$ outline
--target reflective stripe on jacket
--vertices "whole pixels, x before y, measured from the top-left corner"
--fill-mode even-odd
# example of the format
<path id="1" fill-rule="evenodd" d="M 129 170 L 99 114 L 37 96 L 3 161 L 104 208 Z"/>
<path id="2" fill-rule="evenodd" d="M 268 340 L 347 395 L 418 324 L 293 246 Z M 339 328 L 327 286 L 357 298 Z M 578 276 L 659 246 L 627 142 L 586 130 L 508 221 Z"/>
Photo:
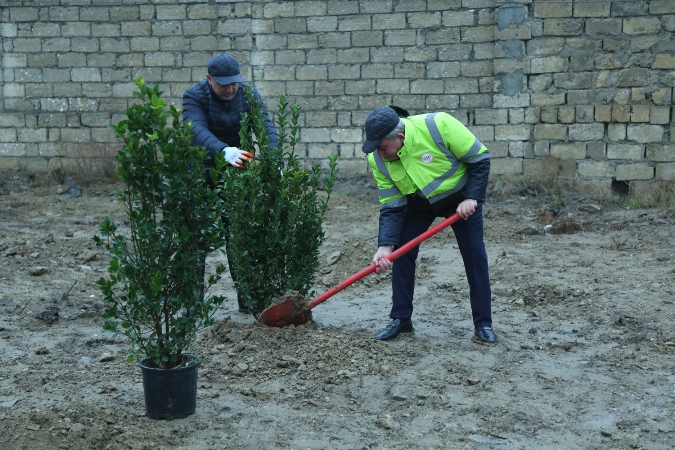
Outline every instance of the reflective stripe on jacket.
<path id="1" fill-rule="evenodd" d="M 386 161 L 375 151 L 368 155 L 368 161 L 372 169 L 377 183 L 381 209 L 394 208 L 407 204 L 406 195 L 415 193 L 426 198 L 432 203 L 440 200 L 461 190 L 467 182 L 467 164 L 472 164 L 490 158 L 488 150 L 468 129 L 452 116 L 443 112 L 401 118 L 405 125 L 405 143 L 398 153 L 400 159 L 395 161 Z"/>

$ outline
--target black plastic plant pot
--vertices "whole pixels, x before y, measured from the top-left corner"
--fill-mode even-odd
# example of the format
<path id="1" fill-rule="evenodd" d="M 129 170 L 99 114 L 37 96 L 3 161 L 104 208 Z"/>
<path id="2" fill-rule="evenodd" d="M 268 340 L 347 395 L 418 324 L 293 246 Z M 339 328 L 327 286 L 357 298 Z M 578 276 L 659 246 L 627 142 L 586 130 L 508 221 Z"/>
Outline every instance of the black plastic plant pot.
<path id="1" fill-rule="evenodd" d="M 194 413 L 196 409 L 198 378 L 198 367 L 201 363 L 200 358 L 186 353 L 183 357 L 188 366 L 169 369 L 157 368 L 150 358 L 144 358 L 139 362 L 139 366 L 142 370 L 146 412 L 146 416 L 152 419 L 162 419 L 171 420 L 184 418 Z"/>

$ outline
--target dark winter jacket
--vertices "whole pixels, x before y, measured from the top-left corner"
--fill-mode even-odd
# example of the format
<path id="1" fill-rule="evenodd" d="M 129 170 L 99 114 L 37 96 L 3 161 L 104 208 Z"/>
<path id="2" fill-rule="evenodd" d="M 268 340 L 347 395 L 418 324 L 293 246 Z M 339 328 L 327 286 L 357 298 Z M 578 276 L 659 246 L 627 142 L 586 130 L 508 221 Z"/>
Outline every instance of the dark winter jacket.
<path id="1" fill-rule="evenodd" d="M 183 106 L 182 115 L 185 122 L 192 122 L 192 130 L 196 133 L 193 138 L 193 144 L 206 147 L 211 158 L 206 166 L 212 166 L 215 155 L 226 147 L 240 147 L 239 132 L 241 128 L 241 112 L 249 113 L 251 108 L 248 102 L 245 83 L 239 83 L 239 88 L 233 99 L 226 101 L 219 99 L 206 80 L 202 81 L 187 89 L 183 96 Z M 255 98 L 261 103 L 272 147 L 276 146 L 278 141 L 277 132 L 268 114 L 265 103 L 257 90 L 252 87 L 252 92 Z"/>

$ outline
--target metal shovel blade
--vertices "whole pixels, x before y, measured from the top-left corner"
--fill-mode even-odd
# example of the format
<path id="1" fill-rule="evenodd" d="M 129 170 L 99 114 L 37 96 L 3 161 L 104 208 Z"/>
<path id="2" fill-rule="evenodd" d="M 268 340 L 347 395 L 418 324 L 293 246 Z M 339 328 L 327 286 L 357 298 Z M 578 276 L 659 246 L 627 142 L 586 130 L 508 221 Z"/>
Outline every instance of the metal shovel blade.
<path id="1" fill-rule="evenodd" d="M 265 308 L 258 317 L 259 322 L 269 326 L 278 327 L 282 327 L 292 325 L 299 325 L 307 322 L 310 317 L 309 310 L 299 307 L 289 299 L 269 306 L 266 310 Z"/>

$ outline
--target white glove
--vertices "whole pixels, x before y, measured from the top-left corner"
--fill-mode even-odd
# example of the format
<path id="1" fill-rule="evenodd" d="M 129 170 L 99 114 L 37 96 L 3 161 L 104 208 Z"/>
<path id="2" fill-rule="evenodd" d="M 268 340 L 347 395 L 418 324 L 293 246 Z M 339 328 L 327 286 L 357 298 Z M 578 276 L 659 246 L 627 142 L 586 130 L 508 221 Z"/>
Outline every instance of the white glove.
<path id="1" fill-rule="evenodd" d="M 243 168 L 243 164 L 249 161 L 253 158 L 253 154 L 239 149 L 235 147 L 226 147 L 223 149 L 225 160 L 233 166 L 239 168 Z"/>

